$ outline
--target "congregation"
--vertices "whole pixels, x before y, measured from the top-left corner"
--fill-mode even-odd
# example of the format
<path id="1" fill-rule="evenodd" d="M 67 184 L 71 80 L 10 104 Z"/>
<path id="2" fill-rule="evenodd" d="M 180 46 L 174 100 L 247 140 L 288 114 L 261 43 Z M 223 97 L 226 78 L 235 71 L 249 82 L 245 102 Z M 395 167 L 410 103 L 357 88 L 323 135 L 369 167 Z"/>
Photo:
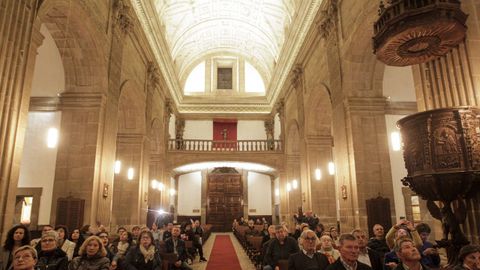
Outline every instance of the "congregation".
<path id="1" fill-rule="evenodd" d="M 457 265 L 446 265 L 441 262 L 441 254 L 439 246 L 429 241 L 431 230 L 429 225 L 425 223 L 414 224 L 410 221 L 401 219 L 385 233 L 383 226 L 377 223 L 373 227 L 374 235 L 369 238 L 366 229 L 356 229 L 351 232 L 339 234 L 340 226 L 332 226 L 326 229 L 317 216 L 310 211 L 294 215 L 295 225 L 295 230 L 290 230 L 289 224 L 283 223 L 279 225 L 257 224 L 254 220 L 250 220 L 246 223 L 242 218 L 233 221 L 233 231 L 258 269 L 269 270 L 321 270 L 325 269 L 330 270 L 426 270 L 449 269 L 460 270 L 464 269 L 473 270 L 480 270 L 480 245 L 466 245 L 460 250 Z"/>
<path id="2" fill-rule="evenodd" d="M 31 269 L 44 270 L 162 270 L 178 269 L 190 270 L 197 252 L 201 263 L 207 261 L 203 254 L 202 242 L 209 236 L 208 227 L 201 227 L 199 220 L 189 222 L 178 225 L 172 223 L 164 224 L 159 229 L 159 224 L 153 223 L 151 228 L 145 227 L 133 226 L 129 232 L 125 227 L 118 228 L 115 235 L 110 235 L 103 226 L 94 227 L 87 225 L 69 232 L 66 226 L 60 225 L 54 227 L 50 225 L 44 225 L 39 238 L 31 239 L 31 233 L 25 225 L 15 225 L 8 232 L 7 237 L 0 251 L 0 270 L 27 270 Z"/>

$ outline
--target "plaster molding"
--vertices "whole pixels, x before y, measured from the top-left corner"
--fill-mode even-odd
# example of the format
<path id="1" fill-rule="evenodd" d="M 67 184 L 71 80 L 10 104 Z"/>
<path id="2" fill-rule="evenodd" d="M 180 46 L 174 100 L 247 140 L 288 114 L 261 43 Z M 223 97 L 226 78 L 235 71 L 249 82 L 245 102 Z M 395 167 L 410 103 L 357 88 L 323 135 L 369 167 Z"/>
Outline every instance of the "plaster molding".
<path id="1" fill-rule="evenodd" d="M 48 112 L 57 111 L 59 110 L 59 106 L 60 100 L 58 97 L 31 97 L 30 100 L 29 110 L 30 112 L 39 111 Z"/>

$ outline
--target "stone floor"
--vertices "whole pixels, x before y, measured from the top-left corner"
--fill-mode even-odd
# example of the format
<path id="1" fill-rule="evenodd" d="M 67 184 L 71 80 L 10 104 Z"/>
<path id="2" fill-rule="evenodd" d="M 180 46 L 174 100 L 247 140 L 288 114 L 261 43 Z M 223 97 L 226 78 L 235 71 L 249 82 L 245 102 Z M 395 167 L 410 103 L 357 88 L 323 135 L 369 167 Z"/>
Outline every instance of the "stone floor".
<path id="1" fill-rule="evenodd" d="M 212 233 L 209 238 L 203 246 L 204 252 L 205 257 L 208 259 L 210 256 L 214 241 L 217 235 L 229 235 L 231 239 L 240 263 L 242 270 L 255 270 L 255 268 L 239 243 L 232 233 Z M 198 262 L 198 256 L 194 263 L 191 267 L 195 270 L 202 270 L 206 269 L 208 262 L 201 262 L 203 263 Z"/>

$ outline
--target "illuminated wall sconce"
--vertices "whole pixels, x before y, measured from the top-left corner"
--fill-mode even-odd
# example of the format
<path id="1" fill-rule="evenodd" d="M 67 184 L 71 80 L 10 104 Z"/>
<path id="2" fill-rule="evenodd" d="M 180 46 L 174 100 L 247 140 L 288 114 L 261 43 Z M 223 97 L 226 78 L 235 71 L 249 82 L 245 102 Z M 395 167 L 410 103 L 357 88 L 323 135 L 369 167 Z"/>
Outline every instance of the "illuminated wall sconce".
<path id="1" fill-rule="evenodd" d="M 119 174 L 121 170 L 121 162 L 120 160 L 116 160 L 114 166 L 114 172 L 115 174 Z"/>
<path id="2" fill-rule="evenodd" d="M 298 182 L 295 178 L 292 182 L 292 185 L 293 189 L 297 189 L 298 187 Z"/>
<path id="3" fill-rule="evenodd" d="M 392 150 L 395 151 L 400 151 L 401 149 L 401 137 L 399 132 L 397 131 L 391 133 L 391 138 Z"/>
<path id="4" fill-rule="evenodd" d="M 315 179 L 318 181 L 322 179 L 322 174 L 321 169 L 317 168 L 315 171 Z"/>
<path id="5" fill-rule="evenodd" d="M 155 179 L 151 181 L 151 187 L 154 189 L 158 189 L 158 186 L 159 182 Z"/>
<path id="6" fill-rule="evenodd" d="M 286 187 L 287 192 L 290 192 L 292 188 L 292 187 L 291 183 L 287 182 Z"/>
<path id="7" fill-rule="evenodd" d="M 275 196 L 277 196 L 277 198 L 280 194 L 280 192 L 278 188 L 276 189 L 275 190 Z"/>
<path id="8" fill-rule="evenodd" d="M 57 146 L 59 135 L 58 129 L 56 128 L 50 128 L 48 129 L 47 140 L 47 147 L 50 148 L 54 148 Z"/>
<path id="9" fill-rule="evenodd" d="M 129 180 L 133 180 L 134 176 L 134 169 L 131 167 L 130 167 L 127 172 L 127 179 Z"/>
<path id="10" fill-rule="evenodd" d="M 175 189 L 171 188 L 169 191 L 170 195 L 173 196 L 177 193 L 176 192 Z"/>
<path id="11" fill-rule="evenodd" d="M 329 176 L 330 175 L 334 175 L 335 173 L 335 166 L 333 162 L 329 162 L 328 165 Z"/>
<path id="12" fill-rule="evenodd" d="M 161 182 L 159 182 L 157 187 L 159 191 L 163 191 L 165 189 L 165 185 Z"/>

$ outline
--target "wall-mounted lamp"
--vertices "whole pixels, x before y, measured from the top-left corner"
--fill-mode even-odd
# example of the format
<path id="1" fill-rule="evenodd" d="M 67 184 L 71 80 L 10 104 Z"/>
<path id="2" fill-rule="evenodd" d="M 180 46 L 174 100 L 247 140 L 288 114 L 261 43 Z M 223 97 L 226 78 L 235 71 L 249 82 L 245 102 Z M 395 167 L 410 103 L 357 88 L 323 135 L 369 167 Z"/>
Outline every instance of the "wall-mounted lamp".
<path id="1" fill-rule="evenodd" d="M 154 178 L 151 182 L 151 187 L 154 189 L 158 189 L 158 185 L 160 183 L 155 179 Z"/>
<path id="2" fill-rule="evenodd" d="M 275 196 L 277 196 L 277 198 L 280 194 L 280 192 L 278 188 L 276 189 L 275 190 Z"/>
<path id="3" fill-rule="evenodd" d="M 175 189 L 171 188 L 169 191 L 170 195 L 173 196 L 177 193 L 176 192 Z"/>
<path id="4" fill-rule="evenodd" d="M 399 132 L 397 131 L 391 133 L 391 138 L 392 150 L 395 151 L 400 151 L 401 149 L 401 137 Z"/>
<path id="5" fill-rule="evenodd" d="M 121 170 L 121 162 L 120 160 L 116 160 L 114 166 L 114 172 L 115 174 L 119 174 Z"/>
<path id="6" fill-rule="evenodd" d="M 161 182 L 159 182 L 157 187 L 159 191 L 163 191 L 165 189 L 165 185 Z"/>
<path id="7" fill-rule="evenodd" d="M 299 180 L 295 179 L 292 181 L 292 185 L 293 189 L 297 189 L 298 187 L 298 181 Z"/>
<path id="8" fill-rule="evenodd" d="M 315 171 L 315 179 L 318 181 L 322 179 L 322 173 L 320 168 L 317 168 Z"/>
<path id="9" fill-rule="evenodd" d="M 130 167 L 127 172 L 127 179 L 129 180 L 133 180 L 134 176 L 134 169 L 131 167 Z"/>
<path id="10" fill-rule="evenodd" d="M 329 162 L 328 165 L 329 176 L 330 175 L 334 175 L 335 173 L 335 166 L 333 162 Z"/>
<path id="11" fill-rule="evenodd" d="M 287 182 L 286 187 L 287 192 L 290 192 L 292 188 L 292 187 L 291 183 Z"/>
<path id="12" fill-rule="evenodd" d="M 47 147 L 50 148 L 54 148 L 57 146 L 59 135 L 58 129 L 56 128 L 50 128 L 48 129 L 47 140 Z"/>

